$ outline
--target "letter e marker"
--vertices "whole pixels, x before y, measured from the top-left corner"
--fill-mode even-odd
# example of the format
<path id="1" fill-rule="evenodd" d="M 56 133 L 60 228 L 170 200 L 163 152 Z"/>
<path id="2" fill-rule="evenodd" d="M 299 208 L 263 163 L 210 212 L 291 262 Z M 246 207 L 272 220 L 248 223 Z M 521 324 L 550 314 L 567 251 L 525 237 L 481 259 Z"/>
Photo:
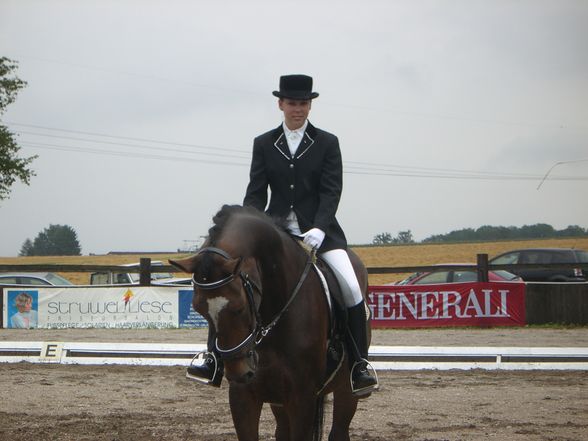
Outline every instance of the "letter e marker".
<path id="1" fill-rule="evenodd" d="M 62 355 L 63 351 L 63 343 L 59 342 L 43 342 L 41 350 L 40 359 L 46 362 L 53 362 L 57 363 L 61 362 Z"/>

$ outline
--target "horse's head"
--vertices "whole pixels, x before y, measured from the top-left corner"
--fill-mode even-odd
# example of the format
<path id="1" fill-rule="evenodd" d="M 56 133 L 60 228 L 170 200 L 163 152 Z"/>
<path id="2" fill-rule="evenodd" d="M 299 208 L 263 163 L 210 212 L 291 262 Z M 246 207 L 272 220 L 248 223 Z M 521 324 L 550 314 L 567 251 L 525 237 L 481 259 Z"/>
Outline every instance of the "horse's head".
<path id="1" fill-rule="evenodd" d="M 243 382 L 250 381 L 255 374 L 257 363 L 256 347 L 275 323 L 272 319 L 282 307 L 285 299 L 283 294 L 289 292 L 285 287 L 296 285 L 295 275 L 283 269 L 294 267 L 293 259 L 285 257 L 285 250 L 293 247 L 302 254 L 296 258 L 304 264 L 305 255 L 280 227 L 264 213 L 250 207 L 224 206 L 213 218 L 214 225 L 210 229 L 206 242 L 197 254 L 187 259 L 169 262 L 185 272 L 192 273 L 194 289 L 193 304 L 195 310 L 205 317 L 217 335 L 216 348 L 224 362 L 226 378 L 230 381 Z M 265 291 L 265 299 L 262 306 L 263 291 Z"/>
<path id="2" fill-rule="evenodd" d="M 184 271 L 192 274 L 194 290 L 193 303 L 194 310 L 202 315 L 217 333 L 216 348 L 224 362 L 226 376 L 229 381 L 246 382 L 253 378 L 257 365 L 257 355 L 255 349 L 259 336 L 261 325 L 259 310 L 261 299 L 261 277 L 256 259 L 236 243 L 240 237 L 249 237 L 242 230 L 239 236 L 229 233 L 229 239 L 212 236 L 219 235 L 218 223 L 211 230 L 207 245 L 215 244 L 215 246 L 205 246 L 194 256 L 181 260 L 170 260 L 171 264 Z M 235 231 L 234 227 L 226 230 Z"/>
<path id="3" fill-rule="evenodd" d="M 257 365 L 257 356 L 255 349 L 259 323 L 258 309 L 261 299 L 261 290 L 259 286 L 259 276 L 253 259 L 233 258 L 222 249 L 207 247 L 194 256 L 183 260 L 169 262 L 186 272 L 192 273 L 194 289 L 193 304 L 194 310 L 204 317 L 217 332 L 216 348 L 224 362 L 226 376 L 229 381 L 245 382 L 253 378 Z"/>

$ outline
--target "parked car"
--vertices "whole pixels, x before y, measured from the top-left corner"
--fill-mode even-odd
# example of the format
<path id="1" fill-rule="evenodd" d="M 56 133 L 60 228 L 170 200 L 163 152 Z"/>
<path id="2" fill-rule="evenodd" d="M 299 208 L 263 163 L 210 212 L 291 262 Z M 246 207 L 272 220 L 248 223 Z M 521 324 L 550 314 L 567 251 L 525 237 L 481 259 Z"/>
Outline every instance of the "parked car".
<path id="1" fill-rule="evenodd" d="M 490 264 L 500 265 L 513 264 L 545 264 L 568 263 L 588 263 L 588 252 L 586 251 L 569 248 L 534 248 L 530 249 L 525 249 L 513 250 L 499 255 L 489 260 Z M 523 278 L 523 280 L 528 281 L 569 282 L 583 282 L 587 280 L 588 271 L 577 268 L 570 268 L 520 269 L 514 268 L 509 270 Z"/>
<path id="2" fill-rule="evenodd" d="M 169 279 L 161 281 L 156 282 L 152 282 L 152 285 L 159 286 L 179 286 L 177 285 L 186 286 L 192 286 L 192 278 L 171 278 L 173 279 Z"/>
<path id="3" fill-rule="evenodd" d="M 444 269 L 440 268 L 439 270 L 420 272 L 416 272 L 405 279 L 396 283 L 396 285 L 418 285 L 429 284 L 452 283 L 474 282 L 478 281 L 478 275 L 476 269 Z M 488 272 L 488 278 L 490 282 L 519 281 L 523 281 L 520 277 L 507 271 L 501 270 L 497 270 Z M 443 264 L 444 268 L 450 265 L 461 266 L 469 264 Z"/>
<path id="4" fill-rule="evenodd" d="M 33 272 L 29 273 L 4 273 L 0 274 L 0 285 L 39 285 L 68 286 L 74 285 L 70 281 L 54 273 L 48 272 Z"/>
<path id="5" fill-rule="evenodd" d="M 140 280 L 139 267 L 140 263 L 120 265 L 126 270 L 116 271 L 105 271 L 95 272 L 90 275 L 90 285 L 97 285 L 139 284 Z M 191 278 L 174 278 L 172 274 L 168 272 L 151 272 L 151 285 L 191 285 Z M 163 262 L 159 261 L 153 261 L 151 266 L 163 266 Z"/>

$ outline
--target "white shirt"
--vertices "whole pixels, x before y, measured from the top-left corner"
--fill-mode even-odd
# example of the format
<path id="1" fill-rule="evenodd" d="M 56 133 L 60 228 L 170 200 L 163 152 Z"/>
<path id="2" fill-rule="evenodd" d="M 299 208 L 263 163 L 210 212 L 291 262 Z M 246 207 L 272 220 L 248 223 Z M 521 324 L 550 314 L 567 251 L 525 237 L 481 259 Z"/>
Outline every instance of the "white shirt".
<path id="1" fill-rule="evenodd" d="M 11 328 L 23 328 L 25 329 L 36 328 L 38 321 L 37 316 L 37 312 L 33 310 L 29 311 L 23 312 L 18 312 L 11 316 Z"/>
<path id="2" fill-rule="evenodd" d="M 303 125 L 299 128 L 294 130 L 290 130 L 287 126 L 285 122 L 283 124 L 283 128 L 284 132 L 288 145 L 291 155 L 293 156 L 302 140 L 308 124 L 308 120 L 306 120 Z"/>
<path id="3" fill-rule="evenodd" d="M 291 155 L 293 156 L 302 140 L 308 124 L 308 120 L 306 120 L 303 125 L 299 128 L 294 130 L 290 130 L 284 122 L 283 127 L 284 132 L 288 145 Z M 291 211 L 287 217 L 288 226 L 288 230 L 294 235 L 298 235 L 302 234 L 298 222 L 297 217 L 294 211 Z"/>

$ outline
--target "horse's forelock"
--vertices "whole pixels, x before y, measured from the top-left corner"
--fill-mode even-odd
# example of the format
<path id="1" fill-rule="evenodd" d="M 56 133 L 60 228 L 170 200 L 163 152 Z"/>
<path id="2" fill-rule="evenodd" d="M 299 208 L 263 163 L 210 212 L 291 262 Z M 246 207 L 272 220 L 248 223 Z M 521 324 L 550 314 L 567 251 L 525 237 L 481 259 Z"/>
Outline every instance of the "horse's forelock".
<path id="1" fill-rule="evenodd" d="M 243 207 L 236 205 L 223 205 L 221 209 L 213 216 L 213 226 L 209 229 L 208 236 L 208 241 L 210 245 L 215 245 L 218 241 L 222 234 L 228 222 L 233 214 L 243 208 Z"/>

